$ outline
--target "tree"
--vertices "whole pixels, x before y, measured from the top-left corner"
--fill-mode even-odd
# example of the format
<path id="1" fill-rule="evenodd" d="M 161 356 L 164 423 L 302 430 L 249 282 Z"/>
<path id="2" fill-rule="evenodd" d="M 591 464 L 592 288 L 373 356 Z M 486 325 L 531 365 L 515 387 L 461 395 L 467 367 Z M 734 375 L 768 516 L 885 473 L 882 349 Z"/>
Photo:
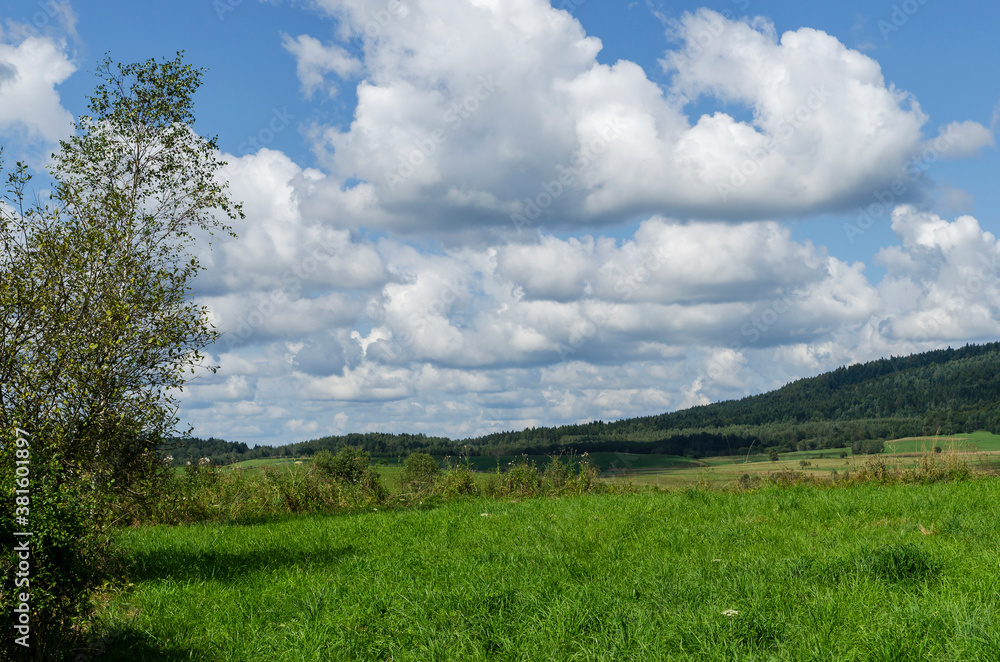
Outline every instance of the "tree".
<path id="1" fill-rule="evenodd" d="M 153 451 L 177 428 L 177 394 L 204 359 L 202 350 L 218 337 L 205 309 L 190 300 L 191 281 L 202 268 L 194 244 L 231 231 L 224 221 L 243 217 L 241 206 L 230 200 L 227 185 L 218 178 L 221 166 L 216 140 L 200 137 L 193 129 L 193 97 L 204 73 L 184 63 L 180 52 L 175 59 L 122 65 L 105 58 L 96 71 L 101 81 L 89 103 L 90 114 L 78 118 L 73 136 L 61 143 L 49 169 L 54 185 L 49 204 L 29 204 L 27 167 L 19 162 L 9 175 L 6 202 L 0 209 L 0 430 L 3 490 L 2 519 L 13 512 L 13 430 L 20 428 L 30 434 L 34 489 L 69 494 L 73 513 L 85 513 L 92 530 L 99 530 L 155 493 L 167 469 Z M 48 544 L 56 559 L 57 534 L 32 539 L 41 550 Z M 15 523 L 3 520 L 3 554 L 12 547 L 8 533 Z M 7 595 L 9 572 L 3 573 L 3 592 Z M 41 502 L 45 495 L 33 492 L 31 499 Z"/>
<path id="2" fill-rule="evenodd" d="M 204 308 L 189 300 L 191 281 L 202 267 L 192 251 L 196 233 L 231 232 L 217 217 L 242 218 L 242 209 L 231 201 L 217 174 L 222 166 L 215 139 L 205 139 L 193 132 L 192 98 L 203 72 L 183 63 L 180 52 L 174 60 L 115 66 L 107 57 L 96 71 L 102 82 L 89 102 L 91 114 L 76 121 L 76 135 L 61 143 L 50 171 L 55 184 L 52 206 L 21 211 L 4 225 L 18 226 L 20 241 L 4 244 L 11 263 L 4 271 L 18 277 L 13 305 L 3 300 L 5 321 L 13 317 L 18 323 L 13 329 L 4 328 L 3 364 L 9 366 L 0 383 L 0 424 L 7 430 L 17 421 L 39 433 L 54 425 L 54 438 L 35 437 L 55 446 L 67 467 L 81 473 L 103 472 L 125 491 L 150 469 L 151 452 L 176 426 L 176 396 L 203 357 L 201 351 L 218 337 Z M 24 168 L 20 163 L 12 181 L 13 197 L 23 209 Z"/>

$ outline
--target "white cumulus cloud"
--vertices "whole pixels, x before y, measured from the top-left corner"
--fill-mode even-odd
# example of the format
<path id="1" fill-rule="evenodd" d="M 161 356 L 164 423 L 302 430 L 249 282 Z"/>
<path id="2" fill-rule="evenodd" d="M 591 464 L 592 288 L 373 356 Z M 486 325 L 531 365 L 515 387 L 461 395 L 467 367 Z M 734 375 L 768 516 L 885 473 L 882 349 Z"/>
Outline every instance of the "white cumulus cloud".
<path id="1" fill-rule="evenodd" d="M 768 19 L 732 20 L 708 9 L 682 15 L 669 32 L 679 45 L 661 58 L 671 82 L 662 90 L 635 62 L 598 63 L 601 41 L 586 34 L 577 20 L 543 0 L 492 2 L 422 0 L 406 3 L 322 0 L 317 4 L 340 21 L 339 39 L 363 43 L 364 77 L 357 86 L 358 103 L 350 126 L 318 129 L 315 144 L 330 175 L 303 188 L 304 209 L 331 222 L 401 230 L 550 227 L 578 228 L 618 222 L 623 217 L 661 213 L 672 217 L 726 220 L 762 219 L 846 209 L 870 197 L 872 190 L 895 181 L 926 144 L 922 131 L 927 119 L 914 97 L 885 80 L 878 62 L 821 31 L 805 28 L 778 35 Z M 306 34 L 286 44 L 299 55 L 300 72 L 334 52 L 341 76 L 354 75 L 353 60 Z M 992 141 L 990 130 L 975 122 L 957 122 L 947 128 L 952 138 L 947 156 L 969 155 Z M 746 118 L 720 111 L 696 117 L 688 114 L 695 100 L 746 109 Z"/>
<path id="2" fill-rule="evenodd" d="M 56 86 L 63 82 L 76 70 L 76 66 L 66 52 L 65 44 L 48 37 L 26 37 L 18 43 L 0 43 L 0 131 L 22 131 L 28 139 L 41 139 L 53 143 L 68 136 L 72 129 L 73 116 L 62 106 Z"/>

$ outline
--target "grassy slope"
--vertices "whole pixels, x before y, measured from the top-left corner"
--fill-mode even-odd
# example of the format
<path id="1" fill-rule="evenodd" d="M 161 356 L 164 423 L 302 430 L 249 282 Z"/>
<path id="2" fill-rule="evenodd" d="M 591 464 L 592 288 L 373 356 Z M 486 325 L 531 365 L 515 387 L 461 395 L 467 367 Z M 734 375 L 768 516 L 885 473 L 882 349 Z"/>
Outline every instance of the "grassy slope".
<path id="1" fill-rule="evenodd" d="M 104 610 L 105 620 L 122 633 L 107 660 L 663 660 L 996 660 L 1000 649 L 1000 528 L 1000 481 L 983 479 L 962 483 L 886 487 L 872 484 L 848 488 L 774 488 L 734 494 L 701 490 L 512 502 L 469 501 L 427 510 L 376 512 L 349 516 L 288 518 L 259 525 L 211 525 L 123 530 L 119 539 L 127 554 L 129 590 L 111 597 Z"/>
<path id="2" fill-rule="evenodd" d="M 945 450 L 968 451 L 1000 451 L 1000 435 L 993 434 L 983 431 L 958 435 L 935 437 L 919 437 L 896 440 L 886 443 L 886 452 L 931 452 L 936 445 Z"/>

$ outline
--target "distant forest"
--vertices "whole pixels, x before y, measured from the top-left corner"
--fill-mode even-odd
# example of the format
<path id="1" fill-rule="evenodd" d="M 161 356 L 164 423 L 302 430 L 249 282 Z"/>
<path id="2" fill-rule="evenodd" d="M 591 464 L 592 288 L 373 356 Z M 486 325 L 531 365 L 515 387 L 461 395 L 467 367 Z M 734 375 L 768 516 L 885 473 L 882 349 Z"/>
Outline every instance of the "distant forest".
<path id="1" fill-rule="evenodd" d="M 259 458 L 306 457 L 324 449 L 335 452 L 346 445 L 362 448 L 375 457 L 404 457 L 417 449 L 434 455 L 480 456 L 557 453 L 561 451 L 651 453 L 696 457 L 764 452 L 772 448 L 780 452 L 849 447 L 856 452 L 877 449 L 881 440 L 923 435 L 945 435 L 982 430 L 1000 434 L 1000 342 L 889 358 L 845 367 L 815 377 L 802 379 L 770 392 L 659 415 L 621 420 L 493 433 L 475 438 L 458 440 L 414 434 L 366 433 L 327 437 L 280 446 L 255 446 L 218 439 L 175 439 L 161 450 L 179 464 L 205 456 L 220 464 Z"/>

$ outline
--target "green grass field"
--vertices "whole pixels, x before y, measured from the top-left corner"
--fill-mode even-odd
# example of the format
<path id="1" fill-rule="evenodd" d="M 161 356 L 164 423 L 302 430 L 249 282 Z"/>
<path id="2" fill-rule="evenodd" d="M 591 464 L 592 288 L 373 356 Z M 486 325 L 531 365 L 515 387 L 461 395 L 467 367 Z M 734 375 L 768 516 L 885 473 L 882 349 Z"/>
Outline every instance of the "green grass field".
<path id="1" fill-rule="evenodd" d="M 931 452 L 935 446 L 939 446 L 946 451 L 971 452 L 989 452 L 1000 451 L 1000 436 L 984 431 L 957 435 L 934 437 L 919 437 L 903 439 L 887 442 L 885 452 L 892 453 Z"/>
<path id="2" fill-rule="evenodd" d="M 868 460 L 866 456 L 854 457 L 847 448 L 781 453 L 779 461 L 771 462 L 766 454 L 752 454 L 747 456 L 707 457 L 699 460 L 669 455 L 606 453 L 589 453 L 588 458 L 603 472 L 604 480 L 629 482 L 635 485 L 665 488 L 677 488 L 700 483 L 719 486 L 732 484 L 745 474 L 763 476 L 782 471 L 799 471 L 809 475 L 824 478 L 857 471 Z M 931 452 L 938 445 L 948 454 L 959 454 L 971 465 L 979 467 L 1000 467 L 1000 436 L 985 432 L 936 437 L 910 438 L 887 442 L 883 456 L 890 458 L 894 465 L 912 467 L 918 462 L 917 454 Z M 480 488 L 484 486 L 489 473 L 505 469 L 509 463 L 527 459 L 541 466 L 548 462 L 549 456 L 526 456 L 472 457 L 467 460 L 476 473 L 476 481 Z M 269 466 L 290 471 L 303 470 L 310 459 L 298 460 L 283 458 L 270 460 L 252 460 L 231 466 L 247 469 Z M 400 469 L 398 458 L 379 459 L 378 470 L 389 490 L 398 490 Z M 847 452 L 847 457 L 840 458 L 841 450 Z"/>
<path id="3" fill-rule="evenodd" d="M 397 660 L 1000 660 L 1000 480 L 983 478 L 965 482 L 886 486 L 873 483 L 848 487 L 770 487 L 740 494 L 694 488 L 676 492 L 511 501 L 468 500 L 435 508 L 279 518 L 253 525 L 217 524 L 126 529 L 119 534 L 125 569 L 120 590 L 107 594 L 100 620 L 114 635 L 106 660 Z"/>

